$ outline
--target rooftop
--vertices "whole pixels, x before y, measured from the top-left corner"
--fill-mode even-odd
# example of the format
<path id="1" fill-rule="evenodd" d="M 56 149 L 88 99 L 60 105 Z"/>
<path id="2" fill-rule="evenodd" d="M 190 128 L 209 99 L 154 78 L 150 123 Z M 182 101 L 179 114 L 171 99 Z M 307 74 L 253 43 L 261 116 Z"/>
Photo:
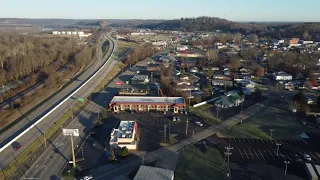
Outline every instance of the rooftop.
<path id="1" fill-rule="evenodd" d="M 131 79 L 134 80 L 144 80 L 148 79 L 148 75 L 141 74 L 138 74 L 134 75 L 135 76 Z"/>
<path id="2" fill-rule="evenodd" d="M 178 103 L 183 104 L 184 102 L 184 101 L 183 97 L 153 97 L 135 96 L 114 96 L 114 97 L 111 101 L 111 103 L 116 103 L 120 102 L 125 103 Z"/>
<path id="3" fill-rule="evenodd" d="M 112 136 L 114 137 L 109 141 L 113 142 L 117 142 L 118 140 L 118 138 L 132 138 L 133 134 L 134 127 L 135 123 L 135 121 L 121 121 L 118 128 L 113 129 L 113 131 L 111 135 Z"/>
<path id="4" fill-rule="evenodd" d="M 141 165 L 137 173 L 134 178 L 134 180 L 169 180 L 173 179 L 174 173 L 174 171 L 173 170 L 169 170 L 165 169 L 152 167 Z"/>

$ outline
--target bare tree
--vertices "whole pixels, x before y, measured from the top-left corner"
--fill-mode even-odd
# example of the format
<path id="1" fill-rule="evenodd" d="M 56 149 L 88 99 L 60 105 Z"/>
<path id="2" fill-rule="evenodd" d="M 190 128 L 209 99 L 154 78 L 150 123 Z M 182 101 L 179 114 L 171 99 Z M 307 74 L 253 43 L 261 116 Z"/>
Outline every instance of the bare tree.
<path id="1" fill-rule="evenodd" d="M 250 41 L 254 43 L 256 43 L 258 40 L 258 36 L 255 34 L 251 34 L 250 37 Z"/>
<path id="2" fill-rule="evenodd" d="M 242 37 L 241 33 L 236 33 L 235 35 L 234 33 L 233 39 L 236 44 L 239 44 L 241 42 L 242 38 Z"/>
<path id="3" fill-rule="evenodd" d="M 209 50 L 208 50 L 206 54 L 206 58 L 207 58 L 210 64 L 217 64 L 218 60 L 218 54 L 216 50 L 212 49 L 211 49 Z"/>

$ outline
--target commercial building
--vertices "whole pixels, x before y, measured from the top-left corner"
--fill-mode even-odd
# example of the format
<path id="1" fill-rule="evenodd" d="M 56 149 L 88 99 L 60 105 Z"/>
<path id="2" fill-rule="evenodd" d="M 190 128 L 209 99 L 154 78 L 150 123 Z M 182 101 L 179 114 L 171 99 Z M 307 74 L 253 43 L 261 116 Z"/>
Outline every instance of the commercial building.
<path id="1" fill-rule="evenodd" d="M 220 98 L 216 100 L 215 105 L 216 106 L 220 108 L 225 108 L 236 107 L 240 105 L 240 104 L 244 102 L 244 97 L 239 95 L 237 92 L 233 91 L 230 91 L 226 93 L 224 94 L 226 95 L 220 96 Z"/>
<path id="2" fill-rule="evenodd" d="M 132 111 L 132 110 L 139 111 L 151 111 L 155 110 L 160 111 L 171 111 L 175 113 L 177 113 L 181 111 L 185 111 L 186 107 L 186 105 L 185 101 L 183 97 L 156 97 L 134 96 L 114 96 L 114 97 L 109 104 L 109 106 L 114 112 L 118 112 L 127 110 Z"/>
<path id="3" fill-rule="evenodd" d="M 131 79 L 131 83 L 134 84 L 145 84 L 149 83 L 150 79 L 149 80 L 148 75 L 138 74 L 137 74 Z"/>
<path id="4" fill-rule="evenodd" d="M 141 165 L 133 180 L 173 180 L 174 178 L 174 171 L 172 170 L 159 168 L 147 166 Z"/>
<path id="5" fill-rule="evenodd" d="M 138 126 L 138 123 L 134 121 L 121 121 L 118 127 L 117 127 L 112 130 L 109 143 L 111 148 L 123 147 L 127 147 L 129 149 L 137 150 L 136 134 Z"/>

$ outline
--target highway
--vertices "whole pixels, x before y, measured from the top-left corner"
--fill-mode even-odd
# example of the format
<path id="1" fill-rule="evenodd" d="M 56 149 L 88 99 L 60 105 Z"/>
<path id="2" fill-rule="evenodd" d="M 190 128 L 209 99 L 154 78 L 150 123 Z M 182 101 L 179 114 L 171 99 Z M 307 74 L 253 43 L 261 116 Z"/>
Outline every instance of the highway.
<path id="1" fill-rule="evenodd" d="M 11 161 L 15 157 L 26 147 L 37 138 L 43 136 L 43 132 L 52 125 L 57 120 L 64 114 L 69 111 L 72 106 L 77 103 L 77 98 L 84 97 L 88 95 L 101 81 L 104 77 L 112 68 L 116 63 L 116 61 L 113 61 L 111 57 L 107 64 L 99 73 L 96 77 L 95 77 L 62 105 L 49 115 L 34 128 L 33 128 L 23 136 L 16 141 L 20 142 L 22 144 L 22 148 L 15 152 L 11 146 L 6 148 L 1 152 L 0 159 L 2 165 L 5 165 Z M 105 36 L 105 39 L 110 39 L 110 49 L 107 56 L 103 58 L 99 58 L 91 64 L 87 66 L 85 70 L 80 76 L 61 91 L 45 103 L 36 109 L 21 121 L 10 129 L 0 135 L 1 147 L 19 134 L 28 127 L 29 127 L 30 123 L 33 123 L 44 115 L 52 109 L 75 90 L 79 87 L 101 67 L 106 61 L 111 54 L 113 50 L 117 48 L 109 36 Z"/>

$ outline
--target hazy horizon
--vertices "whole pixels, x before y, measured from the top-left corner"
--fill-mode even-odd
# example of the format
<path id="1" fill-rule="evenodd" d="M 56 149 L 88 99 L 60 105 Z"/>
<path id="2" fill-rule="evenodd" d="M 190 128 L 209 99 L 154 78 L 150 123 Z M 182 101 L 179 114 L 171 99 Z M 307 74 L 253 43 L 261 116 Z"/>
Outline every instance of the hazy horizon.
<path id="1" fill-rule="evenodd" d="M 182 17 L 195 17 L 204 16 L 217 17 L 233 21 L 258 22 L 318 22 L 320 19 L 320 13 L 317 9 L 320 5 L 320 1 L 308 0 L 303 1 L 295 0 L 280 0 L 276 3 L 266 0 L 248 0 L 244 1 L 234 0 L 219 1 L 215 0 L 203 0 L 193 1 L 191 0 L 177 1 L 162 0 L 161 2 L 152 2 L 145 0 L 137 0 L 135 1 L 123 0 L 119 2 L 114 1 L 108 2 L 101 0 L 95 0 L 90 2 L 82 0 L 75 1 L 73 0 L 66 1 L 60 0 L 51 1 L 49 4 L 39 0 L 31 0 L 23 4 L 17 0 L 13 0 L 2 3 L 2 11 L 0 11 L 0 18 L 20 18 L 43 19 L 129 19 L 158 19 L 163 20 L 178 19 Z"/>

